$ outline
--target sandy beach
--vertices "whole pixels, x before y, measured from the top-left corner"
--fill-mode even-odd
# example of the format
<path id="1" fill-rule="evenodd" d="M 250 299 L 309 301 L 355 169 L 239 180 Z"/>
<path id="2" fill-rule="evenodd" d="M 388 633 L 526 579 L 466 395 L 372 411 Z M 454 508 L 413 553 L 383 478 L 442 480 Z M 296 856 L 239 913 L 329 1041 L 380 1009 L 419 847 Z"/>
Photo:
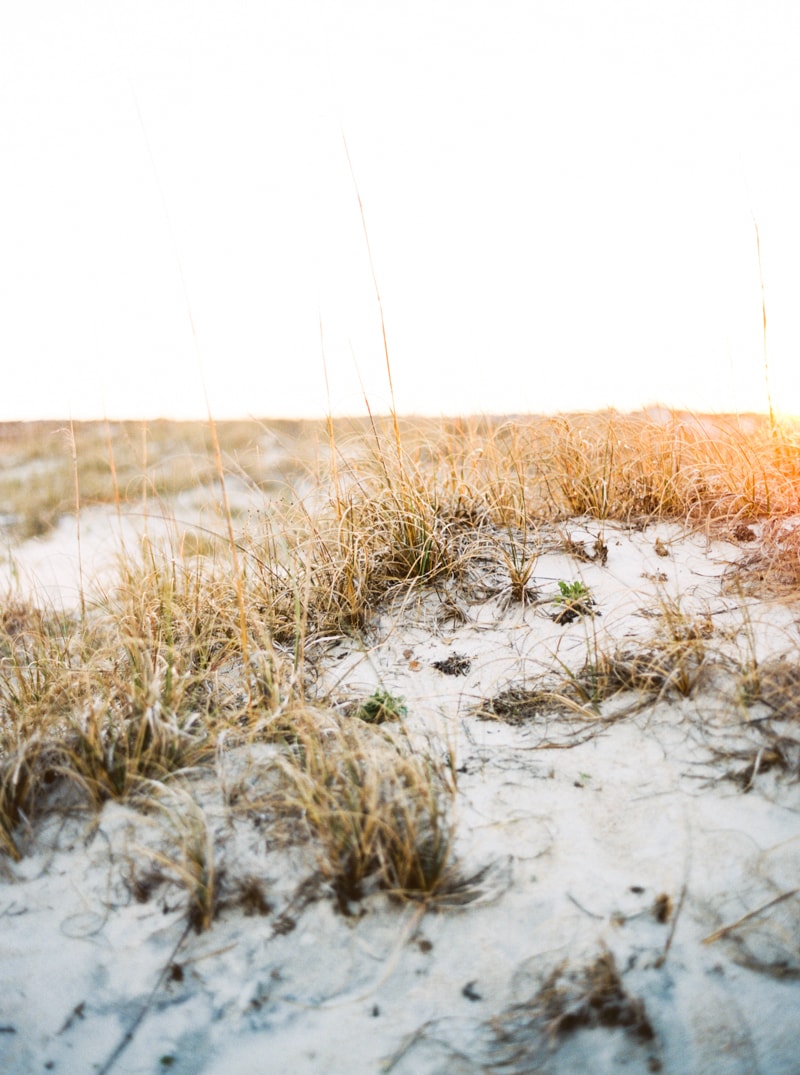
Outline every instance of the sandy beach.
<path id="1" fill-rule="evenodd" d="M 800 736 L 797 730 L 797 598 L 783 587 L 752 583 L 770 550 L 790 545 L 797 523 L 789 519 L 715 527 L 661 520 L 646 525 L 573 516 L 536 527 L 536 559 L 519 600 L 490 541 L 474 549 L 461 576 L 386 600 L 358 630 L 308 638 L 305 694 L 321 701 L 314 727 L 320 742 L 365 742 L 383 774 L 402 756 L 429 759 L 449 808 L 437 831 L 447 845 L 443 881 L 429 895 L 401 899 L 369 872 L 355 890 L 345 892 L 327 867 L 306 806 L 286 810 L 284 745 L 221 736 L 212 759 L 157 786 L 146 803 L 109 799 L 95 812 L 77 807 L 59 779 L 43 792 L 50 804 L 35 823 L 21 816 L 12 836 L 16 851 L 0 860 L 0 1067 L 7 1072 L 357 1073 L 642 1072 L 792 1075 L 800 1070 L 797 1029 L 800 1010 Z M 38 596 L 75 598 L 75 519 L 65 519 L 50 534 L 15 545 L 9 594 L 42 578 Z M 83 577 L 108 578 L 103 553 L 120 542 L 120 518 L 98 507 L 83 516 Z M 204 919 L 196 901 L 199 862 L 214 900 Z M 383 700 L 385 723 L 367 723 L 364 702 Z"/>

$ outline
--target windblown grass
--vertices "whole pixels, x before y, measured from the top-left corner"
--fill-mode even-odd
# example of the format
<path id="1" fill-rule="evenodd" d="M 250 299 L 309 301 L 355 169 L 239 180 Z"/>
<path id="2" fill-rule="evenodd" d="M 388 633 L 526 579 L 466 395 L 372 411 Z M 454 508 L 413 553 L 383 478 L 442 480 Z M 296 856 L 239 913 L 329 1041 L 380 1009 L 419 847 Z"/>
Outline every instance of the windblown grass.
<path id="1" fill-rule="evenodd" d="M 213 762 L 220 749 L 257 740 L 281 743 L 295 801 L 320 847 L 320 865 L 344 905 L 371 879 L 392 892 L 435 894 L 451 878 L 448 775 L 376 728 L 368 743 L 336 720 L 324 751 L 308 729 L 308 709 L 327 705 L 314 689 L 314 657 L 331 639 L 367 633 L 373 617 L 387 602 L 429 589 L 452 603 L 453 592 L 479 593 L 494 572 L 509 602 L 532 602 L 544 527 L 579 517 L 640 527 L 672 519 L 744 541 L 758 525 L 765 535 L 738 583 L 795 589 L 800 573 L 793 516 L 800 513 L 800 433 L 796 427 L 747 418 L 606 413 L 517 420 L 402 421 L 397 419 L 328 424 L 328 453 L 312 451 L 327 438 L 323 426 L 219 425 L 220 454 L 201 425 L 75 425 L 76 478 L 80 504 L 136 502 L 144 513 L 158 513 L 158 498 L 231 477 L 245 481 L 262 506 L 239 519 L 221 519 L 217 534 L 176 522 L 164 546 L 145 540 L 138 554 L 121 558 L 115 583 L 84 596 L 81 614 L 44 609 L 9 596 L 0 611 L 0 842 L 8 854 L 19 857 L 40 813 L 66 802 L 96 809 L 109 798 L 131 801 Z M 523 693 L 495 699 L 491 713 L 504 719 L 548 705 L 594 714 L 605 699 L 630 691 L 641 697 L 690 696 L 711 665 L 704 627 L 664 600 L 657 637 L 637 649 L 588 653 L 583 669 L 555 671 Z M 39 532 L 72 507 L 71 456 L 56 425 L 2 427 L 5 511 L 18 533 Z M 264 444 L 278 437 L 291 444 L 277 464 L 286 497 L 275 497 L 275 461 L 263 463 Z M 777 673 L 753 680 L 744 689 L 774 709 Z M 608 551 L 601 534 L 590 551 L 564 537 L 566 552 L 603 564 Z M 563 605 L 580 617 L 594 611 L 573 596 Z M 292 475 L 303 482 L 303 497 L 288 483 Z"/>
<path id="2" fill-rule="evenodd" d="M 82 506 L 111 504 L 144 511 L 179 493 L 213 485 L 218 480 L 213 444 L 207 423 L 164 421 L 143 422 L 25 422 L 0 424 L 0 521 L 18 538 L 46 534 L 61 516 L 75 511 L 71 434 L 74 430 L 77 478 Z M 284 491 L 305 471 L 307 448 L 314 445 L 310 422 L 270 422 L 268 431 L 259 422 L 218 422 L 217 427 L 224 458 L 231 475 L 258 492 L 269 494 Z M 289 449 L 280 453 L 284 461 L 295 461 L 282 471 L 275 466 L 275 455 L 282 445 Z"/>
<path id="3" fill-rule="evenodd" d="M 318 865 L 335 892 L 340 906 L 347 914 L 350 902 L 361 899 L 369 882 L 399 898 L 433 898 L 459 882 L 452 861 L 453 826 L 451 804 L 455 789 L 451 774 L 443 766 L 413 751 L 404 738 L 353 725 L 332 725 L 323 736 L 301 734 L 295 749 L 283 763 L 290 787 L 285 806 L 300 812 L 319 848 Z"/>

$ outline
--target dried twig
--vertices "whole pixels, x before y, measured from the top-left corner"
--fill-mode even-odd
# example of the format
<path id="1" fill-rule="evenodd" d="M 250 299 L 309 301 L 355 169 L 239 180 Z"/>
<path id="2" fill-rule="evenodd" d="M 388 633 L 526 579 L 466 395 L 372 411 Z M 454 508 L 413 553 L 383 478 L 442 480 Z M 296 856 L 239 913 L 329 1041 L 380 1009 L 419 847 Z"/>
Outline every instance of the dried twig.
<path id="1" fill-rule="evenodd" d="M 710 944 L 720 939 L 754 917 L 756 917 L 766 910 L 796 895 L 800 894 L 800 888 L 798 888 L 784 893 L 762 905 L 758 908 L 748 913 L 735 922 L 721 928 L 703 938 L 702 944 Z"/>

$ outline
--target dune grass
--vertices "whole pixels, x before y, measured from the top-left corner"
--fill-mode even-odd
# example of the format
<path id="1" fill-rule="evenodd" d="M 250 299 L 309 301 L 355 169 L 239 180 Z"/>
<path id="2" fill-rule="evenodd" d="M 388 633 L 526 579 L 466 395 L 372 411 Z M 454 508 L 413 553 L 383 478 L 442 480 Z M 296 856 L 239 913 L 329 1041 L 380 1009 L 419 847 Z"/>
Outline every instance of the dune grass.
<path id="1" fill-rule="evenodd" d="M 211 434 L 207 423 L 164 420 L 145 422 L 59 422 L 53 421 L 0 423 L 0 519 L 14 538 L 45 535 L 60 518 L 75 511 L 72 433 L 81 506 L 106 504 L 158 511 L 158 502 L 184 491 L 194 491 L 217 482 L 217 471 Z M 304 471 L 307 448 L 313 445 L 313 436 L 308 437 L 310 422 L 270 422 L 268 431 L 258 422 L 219 422 L 217 426 L 228 474 L 257 491 L 271 494 L 287 488 Z M 275 453 L 283 445 L 291 445 L 291 451 L 280 453 L 286 465 L 283 471 L 275 467 Z"/>
<path id="2" fill-rule="evenodd" d="M 147 811 L 161 792 L 219 764 L 220 752 L 259 742 L 276 744 L 284 788 L 281 810 L 301 814 L 320 866 L 343 908 L 370 883 L 400 896 L 432 896 L 452 882 L 454 773 L 433 762 L 403 734 L 403 706 L 394 706 L 397 727 L 337 709 L 314 689 L 314 654 L 332 639 L 362 637 L 386 603 L 427 591 L 446 601 L 480 593 L 493 572 L 510 604 L 535 600 L 535 570 L 544 528 L 579 517 L 640 528 L 668 520 L 745 540 L 751 524 L 761 523 L 766 538 L 740 569 L 740 588 L 754 584 L 795 593 L 800 574 L 795 516 L 800 515 L 800 427 L 765 418 L 605 413 L 505 420 L 410 421 L 396 418 L 314 425 L 220 424 L 219 453 L 202 424 L 76 424 L 74 442 L 80 505 L 102 502 L 156 516 L 178 494 L 236 479 L 256 498 L 248 513 L 234 517 L 228 500 L 212 533 L 173 519 L 166 543 L 144 540 L 138 554 L 121 557 L 115 582 L 98 593 L 87 586 L 80 612 L 38 606 L 9 594 L 0 610 L 0 850 L 17 860 L 35 837 L 37 819 L 54 810 L 97 810 L 109 799 L 139 803 Z M 484 706 L 484 715 L 516 720 L 546 704 L 589 714 L 622 691 L 641 699 L 693 694 L 715 660 L 703 628 L 665 600 L 658 633 L 643 645 L 606 655 L 589 647 L 583 670 L 558 668 L 538 684 Z M 74 508 L 70 454 L 56 425 L 2 427 L 4 515 L 16 535 L 37 533 Z M 785 711 L 796 680 L 776 666 L 759 670 L 744 658 L 737 673 L 741 697 Z M 590 616 L 590 595 L 563 581 L 561 612 Z M 600 537 L 592 548 L 564 546 L 576 560 L 605 561 Z M 208 925 L 210 888 L 192 912 L 194 924 Z M 283 454 L 264 462 L 265 448 L 281 443 Z M 182 877 L 201 875 L 184 866 Z"/>

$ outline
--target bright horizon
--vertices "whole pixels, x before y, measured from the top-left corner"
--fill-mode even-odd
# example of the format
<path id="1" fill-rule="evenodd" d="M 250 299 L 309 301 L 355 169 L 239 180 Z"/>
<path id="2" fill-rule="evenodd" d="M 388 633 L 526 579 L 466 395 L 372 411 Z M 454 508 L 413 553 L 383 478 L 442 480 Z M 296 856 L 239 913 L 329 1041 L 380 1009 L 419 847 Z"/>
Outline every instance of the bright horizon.
<path id="1" fill-rule="evenodd" d="M 800 9 L 788 2 L 761 0 L 654 3 L 644 0 L 560 2 L 415 0 L 388 10 L 364 0 L 241 0 L 34 1 L 0 7 L 0 135 L 4 149 L 0 205 L 0 340 L 6 371 L 0 419 L 205 417 L 207 398 L 214 418 L 361 415 L 365 391 L 376 412 L 390 407 L 379 315 L 344 135 L 360 191 L 384 311 L 398 412 L 424 415 L 640 408 L 654 404 L 698 411 L 762 411 L 767 407 L 755 221 L 759 229 L 767 314 L 770 387 L 776 411 L 800 414 L 800 67 Z"/>

